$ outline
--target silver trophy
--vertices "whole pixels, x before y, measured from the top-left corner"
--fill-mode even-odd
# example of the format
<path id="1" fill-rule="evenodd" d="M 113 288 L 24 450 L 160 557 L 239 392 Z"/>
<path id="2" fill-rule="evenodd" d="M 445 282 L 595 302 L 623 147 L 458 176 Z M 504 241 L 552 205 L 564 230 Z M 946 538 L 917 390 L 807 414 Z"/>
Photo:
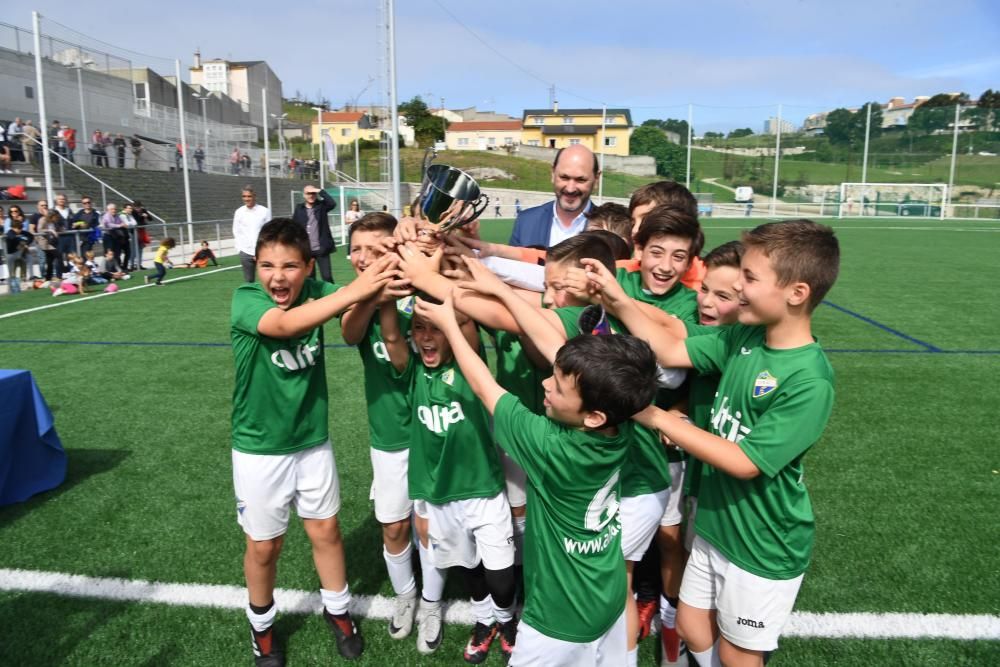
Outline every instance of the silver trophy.
<path id="1" fill-rule="evenodd" d="M 489 197 L 481 191 L 476 180 L 462 170 L 443 164 L 431 164 L 426 167 L 417 206 L 420 216 L 439 226 L 439 232 L 446 232 L 471 223 L 488 207 Z"/>

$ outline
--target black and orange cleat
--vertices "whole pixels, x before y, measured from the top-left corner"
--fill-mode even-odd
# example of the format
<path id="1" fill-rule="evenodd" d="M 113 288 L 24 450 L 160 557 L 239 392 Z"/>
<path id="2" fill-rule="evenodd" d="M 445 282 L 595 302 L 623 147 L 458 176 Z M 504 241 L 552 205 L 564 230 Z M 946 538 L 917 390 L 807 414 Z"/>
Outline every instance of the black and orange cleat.
<path id="1" fill-rule="evenodd" d="M 464 658 L 467 663 L 474 664 L 480 664 L 486 659 L 491 645 L 498 633 L 497 623 L 487 625 L 477 622 L 473 629 L 470 639 L 466 646 L 464 653 Z"/>
<path id="2" fill-rule="evenodd" d="M 338 651 L 343 658 L 350 660 L 360 657 L 364 649 L 364 642 L 359 630 L 351 617 L 350 612 L 340 615 L 332 615 L 324 608 L 323 615 L 330 626 L 335 638 Z"/>

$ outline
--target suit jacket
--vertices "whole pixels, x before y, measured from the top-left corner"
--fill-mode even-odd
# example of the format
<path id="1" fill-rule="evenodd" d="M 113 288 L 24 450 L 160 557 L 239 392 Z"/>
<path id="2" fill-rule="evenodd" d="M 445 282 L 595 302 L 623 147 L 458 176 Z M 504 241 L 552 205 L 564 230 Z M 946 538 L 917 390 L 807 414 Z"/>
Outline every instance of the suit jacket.
<path id="1" fill-rule="evenodd" d="M 538 206 L 523 210 L 517 215 L 508 246 L 527 247 L 538 246 L 548 248 L 554 208 L 554 200 Z"/>
<path id="2" fill-rule="evenodd" d="M 320 250 L 316 252 L 314 256 L 324 256 L 336 251 L 336 245 L 329 226 L 328 213 L 336 208 L 336 202 L 326 191 L 321 190 L 314 206 L 317 210 L 318 218 L 318 226 L 320 245 Z M 296 207 L 291 218 L 305 229 L 308 224 L 308 213 L 305 203 L 300 203 Z"/>

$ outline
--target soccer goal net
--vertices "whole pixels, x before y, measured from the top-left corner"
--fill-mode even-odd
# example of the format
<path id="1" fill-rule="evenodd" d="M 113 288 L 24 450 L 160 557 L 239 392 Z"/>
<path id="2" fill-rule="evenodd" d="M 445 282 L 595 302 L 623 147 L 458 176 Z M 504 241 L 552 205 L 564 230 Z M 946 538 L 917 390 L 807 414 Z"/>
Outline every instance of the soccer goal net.
<path id="1" fill-rule="evenodd" d="M 947 200 L 948 188 L 947 184 L 877 183 L 842 183 L 840 187 L 838 213 L 838 217 L 906 216 L 944 219 Z"/>

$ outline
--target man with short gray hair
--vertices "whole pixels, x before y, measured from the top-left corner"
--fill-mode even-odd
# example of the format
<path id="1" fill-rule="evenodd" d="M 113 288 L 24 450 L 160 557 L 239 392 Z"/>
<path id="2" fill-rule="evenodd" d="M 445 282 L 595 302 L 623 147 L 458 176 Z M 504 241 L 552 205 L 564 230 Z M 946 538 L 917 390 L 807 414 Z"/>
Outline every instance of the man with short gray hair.
<path id="1" fill-rule="evenodd" d="M 257 237 L 262 226 L 271 220 L 271 213 L 267 207 L 257 204 L 255 191 L 252 186 L 248 184 L 242 188 L 242 196 L 243 205 L 235 211 L 233 222 L 233 234 L 235 246 L 239 254 L 245 282 L 253 282 L 255 278 L 255 257 Z"/>

